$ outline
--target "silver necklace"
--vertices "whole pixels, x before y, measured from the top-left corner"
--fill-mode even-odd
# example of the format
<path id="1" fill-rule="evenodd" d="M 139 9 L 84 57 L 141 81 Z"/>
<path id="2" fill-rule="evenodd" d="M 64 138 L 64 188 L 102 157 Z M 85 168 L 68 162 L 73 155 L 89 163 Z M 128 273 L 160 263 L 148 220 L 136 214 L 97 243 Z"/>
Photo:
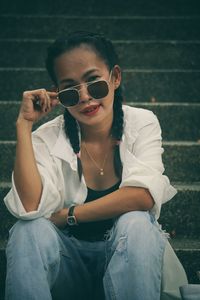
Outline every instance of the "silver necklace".
<path id="1" fill-rule="evenodd" d="M 102 166 L 100 167 L 94 159 L 88 150 L 86 146 L 85 142 L 82 143 L 89 157 L 93 163 L 99 171 L 99 175 L 103 176 L 104 174 L 104 169 L 105 163 L 107 159 L 108 155 L 108 152 L 106 152 L 106 154 L 104 158 Z"/>

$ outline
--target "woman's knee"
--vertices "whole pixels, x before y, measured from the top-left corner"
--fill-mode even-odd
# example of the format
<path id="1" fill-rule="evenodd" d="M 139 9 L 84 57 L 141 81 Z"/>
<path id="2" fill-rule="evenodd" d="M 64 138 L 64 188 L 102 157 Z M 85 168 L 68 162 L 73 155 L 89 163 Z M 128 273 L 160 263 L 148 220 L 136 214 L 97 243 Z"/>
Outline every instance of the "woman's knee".
<path id="1" fill-rule="evenodd" d="M 18 281 L 23 284 L 21 279 L 25 269 L 28 277 L 29 281 L 31 276 L 35 277 L 35 282 L 42 281 L 39 284 L 47 281 L 50 287 L 51 287 L 56 280 L 60 265 L 60 245 L 59 236 L 53 224 L 49 221 L 43 218 L 39 218 L 37 219 L 28 221 L 20 220 L 12 227 L 10 231 L 10 235 L 6 250 L 7 262 L 7 271 L 10 277 L 8 278 L 14 278 L 16 281 L 16 276 L 21 276 Z"/>
<path id="2" fill-rule="evenodd" d="M 39 219 L 29 220 L 30 221 L 24 220 L 20 220 L 16 222 L 16 223 L 11 229 L 9 233 L 9 237 L 8 246 L 13 244 L 14 246 L 15 244 L 15 249 L 17 248 L 21 248 L 30 247 L 34 244 L 41 248 L 47 247 L 47 248 L 54 244 L 54 246 L 57 239 L 57 235 L 56 231 L 50 221 L 44 218 L 37 218 Z"/>
<path id="3" fill-rule="evenodd" d="M 143 232 L 150 229 L 152 225 L 149 213 L 148 212 L 138 211 L 133 211 L 124 214 L 117 219 L 115 226 L 116 234 L 119 235 L 130 235 L 134 233 L 140 234 L 140 232 Z"/>
<path id="4" fill-rule="evenodd" d="M 163 245 L 163 238 L 157 227 L 151 222 L 151 217 L 148 212 L 136 211 L 124 214 L 117 220 L 110 237 L 110 241 L 112 241 L 112 249 L 117 249 L 120 245 L 120 249 L 125 247 L 127 251 L 131 253 L 134 252 L 138 252 L 138 255 L 142 254 L 145 255 L 145 253 L 151 251 L 148 249 L 155 249 L 159 243 Z"/>

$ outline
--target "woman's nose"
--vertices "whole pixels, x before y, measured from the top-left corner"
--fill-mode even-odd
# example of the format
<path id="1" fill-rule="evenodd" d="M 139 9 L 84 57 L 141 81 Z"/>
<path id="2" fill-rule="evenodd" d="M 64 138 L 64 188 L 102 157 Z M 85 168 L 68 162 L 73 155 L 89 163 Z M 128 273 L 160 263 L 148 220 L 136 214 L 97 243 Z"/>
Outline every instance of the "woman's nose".
<path id="1" fill-rule="evenodd" d="M 83 84 L 79 91 L 79 103 L 83 103 L 89 101 L 91 98 L 91 96 L 88 92 L 87 85 L 85 84 Z"/>

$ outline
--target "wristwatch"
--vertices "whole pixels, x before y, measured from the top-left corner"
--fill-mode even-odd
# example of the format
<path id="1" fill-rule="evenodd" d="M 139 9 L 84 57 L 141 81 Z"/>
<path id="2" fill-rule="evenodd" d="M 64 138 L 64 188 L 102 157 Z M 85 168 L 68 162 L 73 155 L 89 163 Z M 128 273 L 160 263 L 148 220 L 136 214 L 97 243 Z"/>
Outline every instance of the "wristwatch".
<path id="1" fill-rule="evenodd" d="M 74 214 L 74 209 L 76 205 L 72 204 L 74 205 L 71 205 L 68 211 L 67 222 L 67 224 L 71 226 L 78 225 L 77 219 L 76 218 Z"/>

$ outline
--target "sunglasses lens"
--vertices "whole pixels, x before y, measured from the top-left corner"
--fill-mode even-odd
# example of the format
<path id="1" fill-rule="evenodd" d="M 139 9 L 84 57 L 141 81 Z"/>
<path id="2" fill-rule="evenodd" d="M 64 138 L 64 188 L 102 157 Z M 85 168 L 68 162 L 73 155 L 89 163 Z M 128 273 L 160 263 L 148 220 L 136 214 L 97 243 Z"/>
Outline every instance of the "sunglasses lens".
<path id="1" fill-rule="evenodd" d="M 108 95 L 109 90 L 107 82 L 102 80 L 89 84 L 87 88 L 88 89 L 88 93 L 95 99 L 99 99 L 103 98 Z M 79 94 L 77 90 L 76 89 L 72 89 L 70 90 L 66 90 L 60 91 L 58 96 L 61 103 L 66 107 L 74 106 L 75 105 L 79 103 Z"/>
<path id="2" fill-rule="evenodd" d="M 103 98 L 108 95 L 109 89 L 108 90 L 108 85 L 106 81 L 98 81 L 93 83 L 88 86 L 88 91 L 91 96 L 95 99 L 98 99 Z"/>
<path id="3" fill-rule="evenodd" d="M 62 104 L 63 105 L 67 107 L 73 106 L 76 105 L 79 101 L 79 95 L 77 91 L 75 90 L 64 90 L 58 93 L 60 94 L 58 95 L 59 99 Z"/>

